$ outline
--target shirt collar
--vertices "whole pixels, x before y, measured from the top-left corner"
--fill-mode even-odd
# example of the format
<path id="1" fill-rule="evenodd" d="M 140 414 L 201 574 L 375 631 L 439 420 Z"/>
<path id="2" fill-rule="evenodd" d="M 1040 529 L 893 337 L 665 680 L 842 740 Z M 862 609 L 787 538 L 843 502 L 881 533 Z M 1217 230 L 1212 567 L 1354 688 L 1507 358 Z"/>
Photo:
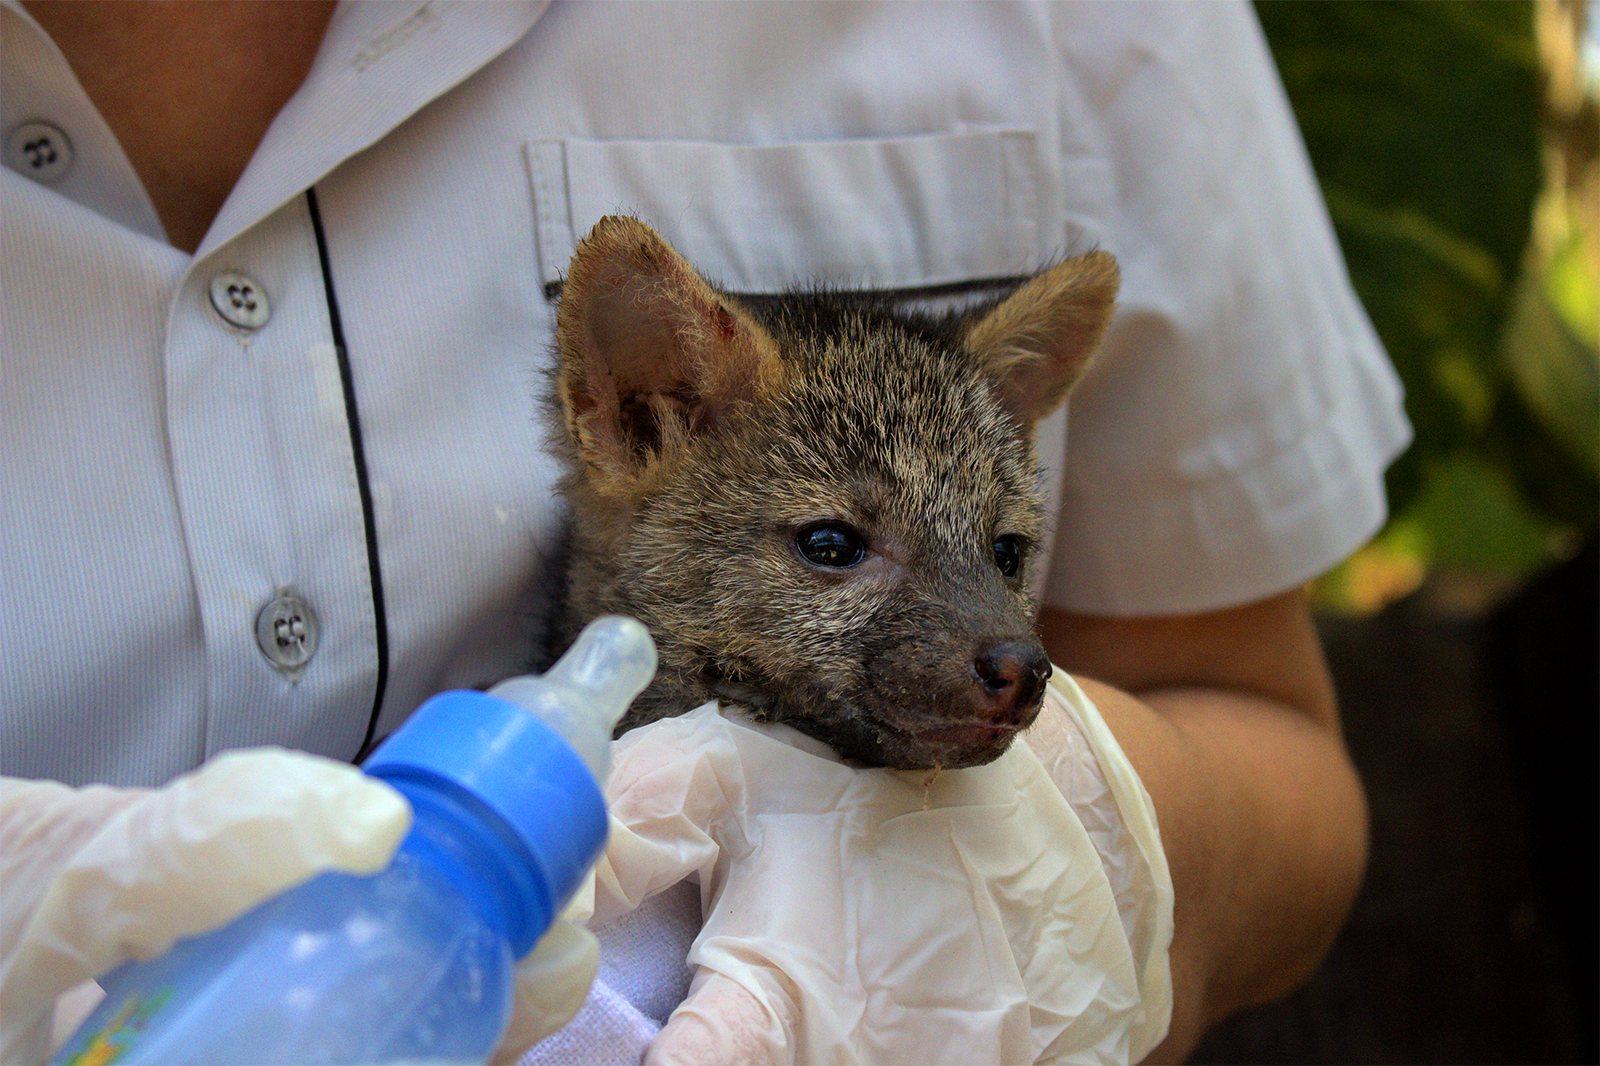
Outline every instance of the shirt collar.
<path id="1" fill-rule="evenodd" d="M 549 5 L 549 0 L 478 2 L 344 0 L 333 16 L 316 59 L 302 87 L 281 110 L 197 252 L 197 259 L 223 244 L 323 177 L 345 160 L 376 142 L 407 118 L 482 67 L 525 35 Z"/>

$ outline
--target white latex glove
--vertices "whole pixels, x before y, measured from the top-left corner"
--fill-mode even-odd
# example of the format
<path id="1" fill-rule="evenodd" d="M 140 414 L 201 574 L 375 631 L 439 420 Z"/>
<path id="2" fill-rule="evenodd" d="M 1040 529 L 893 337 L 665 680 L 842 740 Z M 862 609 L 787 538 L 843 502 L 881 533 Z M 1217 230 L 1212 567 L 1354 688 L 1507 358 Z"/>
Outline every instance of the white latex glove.
<path id="1" fill-rule="evenodd" d="M 39 1062 L 47 1058 L 57 997 L 123 962 L 162 955 L 176 939 L 217 928 L 265 900 L 327 869 L 369 874 L 385 866 L 410 825 L 410 807 L 395 791 L 348 765 L 274 748 L 226 754 L 161 789 L 71 788 L 52 782 L 0 779 L 0 1062 Z"/>
<path id="2" fill-rule="evenodd" d="M 563 917 L 557 920 L 538 942 L 532 952 L 518 963 L 516 970 L 515 1008 L 507 1030 L 490 1061 L 497 1063 L 514 1063 L 536 1042 L 566 1024 L 583 1004 L 598 966 L 598 947 L 594 934 Z"/>
<path id="3" fill-rule="evenodd" d="M 700 884 L 706 922 L 688 957 L 697 972 L 690 993 L 649 1048 L 646 1063 L 929 1062 L 1136 1061 L 1160 1041 L 1170 1017 L 1171 884 L 1148 796 L 1104 723 L 1071 679 L 1057 672 L 1031 739 L 1047 762 L 1023 743 L 989 766 L 933 775 L 847 768 L 824 747 L 783 727 L 756 727 L 709 706 L 634 731 L 613 746 L 611 843 L 596 871 L 595 923 L 605 923 L 689 875 Z"/>
<path id="4" fill-rule="evenodd" d="M 158 957 L 178 939 L 217 928 L 272 897 L 324 871 L 374 874 L 388 863 L 410 826 L 410 807 L 395 790 L 349 765 L 300 753 L 261 749 L 226 754 L 161 789 L 71 788 L 51 782 L 0 780 L 0 1063 L 42 1062 L 48 1056 L 57 997 L 128 960 Z M 592 934 L 559 920 L 517 968 L 516 1009 L 499 1054 L 510 1058 L 566 1021 L 581 1003 L 595 970 L 597 954 Z"/>

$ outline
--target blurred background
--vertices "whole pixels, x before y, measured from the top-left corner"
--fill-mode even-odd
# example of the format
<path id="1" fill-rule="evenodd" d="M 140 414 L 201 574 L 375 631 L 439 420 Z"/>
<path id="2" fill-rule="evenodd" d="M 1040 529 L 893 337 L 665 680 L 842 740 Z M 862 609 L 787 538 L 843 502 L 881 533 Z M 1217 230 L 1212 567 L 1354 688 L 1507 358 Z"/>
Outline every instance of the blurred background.
<path id="1" fill-rule="evenodd" d="M 1390 473 L 1391 521 L 1372 544 L 1314 589 L 1354 757 L 1370 792 L 1373 848 L 1370 872 L 1349 924 L 1323 971 L 1293 999 L 1239 1016 L 1212 1033 L 1193 1059 L 1203 1063 L 1598 1063 L 1600 809 L 1600 576 L 1595 559 L 1600 507 L 1600 168 L 1597 164 L 1600 59 L 1591 6 L 1573 0 L 1352 2 L 1348 0 L 1257 0 L 1257 7 L 1324 191 L 1355 284 L 1404 381 L 1416 442 Z"/>

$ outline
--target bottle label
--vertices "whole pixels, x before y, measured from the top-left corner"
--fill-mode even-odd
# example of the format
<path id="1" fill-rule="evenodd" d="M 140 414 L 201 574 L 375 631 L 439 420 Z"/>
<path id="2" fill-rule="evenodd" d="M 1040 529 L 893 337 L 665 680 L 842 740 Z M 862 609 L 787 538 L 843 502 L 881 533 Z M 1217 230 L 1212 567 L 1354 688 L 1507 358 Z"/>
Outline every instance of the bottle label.
<path id="1" fill-rule="evenodd" d="M 172 995 L 172 988 L 165 987 L 148 996 L 131 996 L 115 1014 L 99 1029 L 79 1035 L 81 1046 L 76 1049 L 67 1049 L 68 1053 L 60 1061 L 68 1066 L 107 1066 L 118 1062 L 137 1042 L 152 1020 L 168 1002 Z"/>

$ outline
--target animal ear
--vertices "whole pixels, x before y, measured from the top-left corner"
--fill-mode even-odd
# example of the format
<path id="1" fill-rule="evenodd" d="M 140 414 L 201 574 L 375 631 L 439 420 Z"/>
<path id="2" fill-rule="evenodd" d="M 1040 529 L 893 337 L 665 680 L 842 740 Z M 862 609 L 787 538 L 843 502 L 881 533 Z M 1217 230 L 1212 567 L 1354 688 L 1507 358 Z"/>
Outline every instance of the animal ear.
<path id="1" fill-rule="evenodd" d="M 652 229 L 635 219 L 612 216 L 602 219 L 576 249 L 557 314 L 557 345 L 561 362 L 558 385 L 568 436 L 592 469 L 607 479 L 635 480 L 655 460 L 679 453 L 693 436 L 726 417 L 734 406 L 757 397 L 777 384 L 780 364 L 775 341 L 734 302 L 714 289 Z"/>
<path id="2" fill-rule="evenodd" d="M 1109 322 L 1119 284 L 1119 270 L 1113 255 L 1098 251 L 1060 263 L 1034 277 L 990 310 L 977 316 L 966 327 L 965 340 L 969 349 L 981 359 L 997 386 L 1001 400 L 1019 421 L 1029 426 L 1055 410 L 1084 371 Z"/>

